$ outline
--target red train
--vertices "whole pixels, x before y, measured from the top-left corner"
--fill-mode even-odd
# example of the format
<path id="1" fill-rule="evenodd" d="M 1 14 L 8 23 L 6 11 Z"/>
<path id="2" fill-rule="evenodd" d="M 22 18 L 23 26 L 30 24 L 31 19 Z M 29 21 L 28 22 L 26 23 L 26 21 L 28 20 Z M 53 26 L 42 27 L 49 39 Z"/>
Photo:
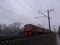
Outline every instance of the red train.
<path id="1" fill-rule="evenodd" d="M 24 35 L 28 35 L 39 34 L 45 34 L 49 32 L 49 31 L 43 28 L 41 28 L 37 26 L 30 24 L 26 24 L 24 27 L 23 35 L 24 33 Z"/>

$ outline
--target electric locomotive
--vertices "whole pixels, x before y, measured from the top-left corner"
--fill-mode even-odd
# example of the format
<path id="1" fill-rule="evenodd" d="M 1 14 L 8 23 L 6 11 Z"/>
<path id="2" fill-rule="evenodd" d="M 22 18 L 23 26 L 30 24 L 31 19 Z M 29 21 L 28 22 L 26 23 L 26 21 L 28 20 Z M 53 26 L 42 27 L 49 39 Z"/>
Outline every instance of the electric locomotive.
<path id="1" fill-rule="evenodd" d="M 48 33 L 48 30 L 44 29 L 46 28 L 41 28 L 32 24 L 26 24 L 24 27 L 23 34 L 26 35 L 31 36 L 29 35 L 40 34 L 44 34 Z"/>

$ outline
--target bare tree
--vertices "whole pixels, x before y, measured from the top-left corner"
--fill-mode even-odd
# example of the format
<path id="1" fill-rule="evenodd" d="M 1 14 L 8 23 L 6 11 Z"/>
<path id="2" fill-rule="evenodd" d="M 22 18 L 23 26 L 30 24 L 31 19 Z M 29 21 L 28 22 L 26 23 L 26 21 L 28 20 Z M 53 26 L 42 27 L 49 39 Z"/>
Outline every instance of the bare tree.
<path id="1" fill-rule="evenodd" d="M 20 27 L 21 23 L 16 23 L 18 22 L 11 24 L 8 25 L 8 27 L 10 31 L 9 33 L 11 33 L 13 35 L 17 35 L 20 31 Z"/>
<path id="2" fill-rule="evenodd" d="M 20 30 L 20 24 L 22 23 L 16 23 L 18 22 L 11 24 L 10 23 L 8 27 L 12 30 Z"/>
<path id="3" fill-rule="evenodd" d="M 0 24 L 0 34 L 5 36 L 9 35 L 7 36 L 11 35 L 10 36 L 18 35 L 20 32 L 20 27 L 21 23 L 16 23 L 18 22 L 11 24 L 8 25 L 8 26 L 5 24 Z"/>
<path id="4" fill-rule="evenodd" d="M 2 32 L 1 25 L 0 23 L 0 25 L 0 36 Z"/>

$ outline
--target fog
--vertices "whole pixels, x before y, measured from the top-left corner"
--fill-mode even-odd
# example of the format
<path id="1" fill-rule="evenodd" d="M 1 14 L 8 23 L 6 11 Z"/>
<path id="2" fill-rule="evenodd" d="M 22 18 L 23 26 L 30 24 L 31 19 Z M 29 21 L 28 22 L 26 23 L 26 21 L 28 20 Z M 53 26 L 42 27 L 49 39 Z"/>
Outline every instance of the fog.
<path id="1" fill-rule="evenodd" d="M 58 0 L 0 0 L 0 24 L 8 24 L 6 25 L 16 22 L 20 22 L 22 25 L 21 26 L 28 23 L 31 23 L 36 25 L 39 24 L 44 27 L 47 28 L 48 28 L 48 21 L 46 17 L 42 17 L 40 16 L 44 16 L 40 13 L 37 12 L 40 11 L 47 15 L 47 10 L 53 9 L 55 10 L 50 12 L 51 22 L 51 28 L 53 29 L 54 26 L 57 27 L 60 25 L 60 20 L 59 22 L 60 16 L 60 8 L 59 10 L 60 6 L 60 1 Z M 35 18 L 35 17 L 39 17 L 40 18 Z"/>

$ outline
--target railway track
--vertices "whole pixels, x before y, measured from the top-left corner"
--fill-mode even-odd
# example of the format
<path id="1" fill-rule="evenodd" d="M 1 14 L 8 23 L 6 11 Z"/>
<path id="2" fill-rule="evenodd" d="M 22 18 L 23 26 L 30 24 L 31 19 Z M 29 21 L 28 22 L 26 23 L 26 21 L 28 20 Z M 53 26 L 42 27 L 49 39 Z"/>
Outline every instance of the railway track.
<path id="1" fill-rule="evenodd" d="M 29 36 L 0 36 L 0 43 L 2 43 L 6 42 L 4 43 L 9 42 L 13 42 L 20 39 L 20 40 L 24 39 L 33 38 L 40 36 L 40 37 L 44 35 L 43 33 L 43 35 L 39 35 Z M 46 34 L 45 33 L 45 35 L 46 35 Z"/>

